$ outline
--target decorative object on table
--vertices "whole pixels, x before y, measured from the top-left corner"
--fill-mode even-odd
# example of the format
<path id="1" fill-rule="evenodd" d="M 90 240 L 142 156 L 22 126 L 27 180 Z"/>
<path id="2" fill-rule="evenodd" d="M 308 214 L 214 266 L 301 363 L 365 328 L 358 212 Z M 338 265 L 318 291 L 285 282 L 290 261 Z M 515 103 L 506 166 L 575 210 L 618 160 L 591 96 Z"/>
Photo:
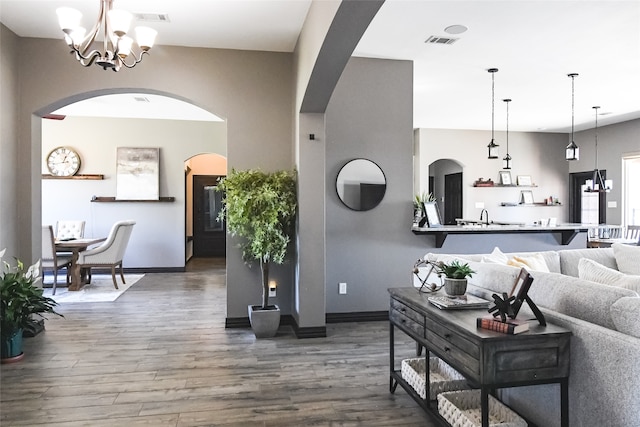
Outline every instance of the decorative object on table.
<path id="1" fill-rule="evenodd" d="M 428 301 L 433 305 L 440 309 L 447 310 L 472 309 L 486 308 L 490 305 L 490 301 L 477 297 L 471 294 L 465 294 L 464 295 L 432 296 L 428 297 Z"/>
<path id="2" fill-rule="evenodd" d="M 435 400 L 437 395 L 443 392 L 458 390 L 468 389 L 469 387 L 464 376 L 440 359 L 436 357 L 429 357 L 429 400 Z M 426 389 L 425 385 L 426 369 L 426 357 L 403 359 L 401 365 L 401 373 L 402 377 L 418 394 L 422 399 L 426 399 Z"/>
<path id="3" fill-rule="evenodd" d="M 141 25 L 135 28 L 136 42 L 141 52 L 137 55 L 133 49 L 133 39 L 127 36 L 133 15 L 125 10 L 113 9 L 113 0 L 100 0 L 100 8 L 97 21 L 90 32 L 85 36 L 86 31 L 81 25 L 82 14 L 78 10 L 67 7 L 61 7 L 56 10 L 60 27 L 65 34 L 65 41 L 81 65 L 85 67 L 95 64 L 107 70 L 119 71 L 122 67 L 131 68 L 138 64 L 153 46 L 158 31 Z M 96 39 L 100 40 L 97 46 L 93 46 Z M 100 51 L 99 46 L 103 47 L 104 51 Z M 127 63 L 127 58 L 131 58 Z"/>
<path id="4" fill-rule="evenodd" d="M 32 265 L 25 271 L 25 266 L 19 259 L 15 259 L 15 267 L 1 259 L 6 250 L 1 250 L 0 257 L 2 268 L 0 272 L 0 327 L 1 337 L 0 342 L 2 363 L 16 362 L 24 356 L 22 349 L 22 341 L 23 331 L 33 331 L 39 328 L 38 320 L 34 319 L 34 315 L 44 318 L 43 314 L 48 313 L 64 317 L 55 311 L 56 301 L 43 295 L 43 289 L 34 285 L 40 278 L 39 261 Z"/>
<path id="5" fill-rule="evenodd" d="M 522 305 L 526 302 L 529 306 L 541 326 L 546 326 L 546 321 L 542 313 L 529 296 L 528 292 L 533 281 L 533 277 L 529 273 L 525 267 L 521 269 L 512 287 L 510 294 L 503 293 L 502 296 L 494 293 L 492 296 L 494 301 L 494 305 L 490 307 L 488 311 L 492 314 L 494 318 L 499 317 L 501 322 L 509 322 L 516 319 Z"/>
<path id="6" fill-rule="evenodd" d="M 491 68 L 487 70 L 492 76 L 492 95 L 491 126 L 491 140 L 487 147 L 488 149 L 488 159 L 498 159 L 498 149 L 499 145 L 495 143 L 494 134 L 494 129 L 495 107 L 495 73 L 499 71 L 497 68 Z"/>
<path id="7" fill-rule="evenodd" d="M 518 175 L 517 178 L 517 185 L 520 186 L 531 186 L 533 185 L 531 176 L 529 175 Z"/>
<path id="8" fill-rule="evenodd" d="M 228 232 L 233 236 L 242 237 L 241 247 L 244 261 L 249 265 L 254 261 L 259 261 L 262 275 L 262 305 L 248 305 L 249 320 L 257 338 L 276 336 L 280 320 L 280 311 L 278 305 L 269 305 L 269 272 L 271 263 L 282 264 L 285 260 L 290 240 L 295 231 L 294 226 L 297 206 L 296 171 L 280 171 L 268 173 L 253 169 L 241 171 L 233 169 L 229 175 L 221 180 L 216 189 L 224 194 L 223 207 L 219 214 L 218 219 L 226 222 Z M 263 315 L 268 317 L 266 326 L 260 321 Z"/>
<path id="9" fill-rule="evenodd" d="M 81 158 L 77 151 L 69 147 L 60 146 L 55 148 L 47 155 L 46 160 L 47 167 L 52 176 L 69 177 L 74 175 L 79 171 L 81 164 Z"/>
<path id="10" fill-rule="evenodd" d="M 529 330 L 529 324 L 527 320 L 519 319 L 510 319 L 503 321 L 495 318 L 491 315 L 487 316 L 477 318 L 477 327 L 480 328 L 502 333 L 506 334 L 513 335 L 525 332 Z"/>
<path id="11" fill-rule="evenodd" d="M 571 77 L 571 127 L 570 142 L 566 148 L 565 159 L 568 161 L 579 160 L 579 147 L 575 144 L 574 139 L 574 123 L 575 119 L 574 108 L 574 90 L 575 78 L 579 75 L 576 73 L 571 73 L 566 76 Z"/>
<path id="12" fill-rule="evenodd" d="M 116 184 L 116 200 L 159 200 L 159 148 L 147 147 L 117 147 Z"/>
<path id="13" fill-rule="evenodd" d="M 506 154 L 503 160 L 503 169 L 507 169 L 507 170 L 511 169 L 512 163 L 512 158 L 509 152 L 509 103 L 513 100 L 509 99 L 502 99 L 506 104 Z"/>
<path id="14" fill-rule="evenodd" d="M 534 200 L 532 191 L 528 190 L 522 190 L 521 193 L 520 200 L 520 204 L 534 204 Z"/>
<path id="15" fill-rule="evenodd" d="M 458 427 L 481 427 L 481 393 L 479 389 L 467 390 L 444 392 L 437 396 L 438 406 L 438 412 L 450 425 Z M 512 427 L 528 427 L 526 421 L 508 407 L 493 396 L 489 395 L 489 426 Z"/>
<path id="16" fill-rule="evenodd" d="M 493 187 L 494 185 L 494 183 L 492 179 L 483 180 L 483 178 L 481 177 L 473 183 L 474 187 Z"/>
<path id="17" fill-rule="evenodd" d="M 499 173 L 500 177 L 500 181 L 501 185 L 506 186 L 511 186 L 512 184 L 511 174 L 510 171 L 500 171 Z"/>
<path id="18" fill-rule="evenodd" d="M 418 279 L 421 285 L 420 292 L 433 292 L 445 287 L 445 292 L 450 295 L 463 295 L 466 291 L 467 281 L 467 277 L 471 277 L 475 271 L 466 263 L 462 264 L 459 260 L 454 260 L 448 263 L 441 261 L 434 261 L 423 259 L 418 259 L 414 265 L 413 273 Z M 440 280 L 440 284 L 432 283 L 428 285 L 427 281 L 432 272 L 435 272 Z M 428 267 L 430 269 L 421 277 L 421 267 Z"/>
<path id="19" fill-rule="evenodd" d="M 592 179 L 586 181 L 586 187 L 585 192 L 610 192 L 612 188 L 612 180 L 605 180 L 601 172 L 598 168 L 598 121 L 597 119 L 599 106 L 592 107 L 595 111 L 595 126 L 594 130 L 595 138 L 595 167 L 593 173 Z"/>
<path id="20" fill-rule="evenodd" d="M 426 226 L 430 228 L 442 227 L 442 224 L 441 218 L 437 204 L 437 202 L 433 202 L 426 202 L 422 204 L 423 208 L 423 212 L 425 213 L 426 222 Z"/>

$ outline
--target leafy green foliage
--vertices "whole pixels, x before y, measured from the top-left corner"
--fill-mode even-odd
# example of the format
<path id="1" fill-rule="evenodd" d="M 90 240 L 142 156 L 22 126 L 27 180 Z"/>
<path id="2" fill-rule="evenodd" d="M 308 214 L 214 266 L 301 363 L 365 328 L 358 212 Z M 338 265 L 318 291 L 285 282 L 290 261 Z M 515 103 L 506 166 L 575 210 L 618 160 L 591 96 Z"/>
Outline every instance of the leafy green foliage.
<path id="1" fill-rule="evenodd" d="M 468 277 L 472 277 L 472 274 L 476 272 L 466 263 L 462 264 L 457 260 L 454 260 L 449 263 L 446 263 L 441 261 L 436 264 L 437 271 L 443 274 L 448 278 L 459 279 L 463 279 Z"/>
<path id="2" fill-rule="evenodd" d="M 219 220 L 226 220 L 227 230 L 231 235 L 243 238 L 241 245 L 244 261 L 249 264 L 256 260 L 260 261 L 263 274 L 263 307 L 267 307 L 268 295 L 268 273 L 269 263 L 283 264 L 293 230 L 297 206 L 296 171 L 281 171 L 266 173 L 256 169 L 240 171 L 234 170 L 218 184 L 217 190 L 224 192 L 224 205 L 218 217 Z"/>
<path id="3" fill-rule="evenodd" d="M 39 262 L 31 266 L 25 271 L 25 266 L 20 260 L 16 259 L 16 265 L 12 266 L 7 262 L 3 260 L 0 275 L 0 324 L 2 336 L 13 336 L 18 329 L 33 329 L 34 321 L 31 315 L 37 315 L 44 318 L 43 313 L 48 313 L 63 316 L 55 311 L 56 301 L 43 295 L 43 289 L 34 285 L 39 279 Z M 0 253 L 0 259 L 5 252 L 3 249 Z"/>

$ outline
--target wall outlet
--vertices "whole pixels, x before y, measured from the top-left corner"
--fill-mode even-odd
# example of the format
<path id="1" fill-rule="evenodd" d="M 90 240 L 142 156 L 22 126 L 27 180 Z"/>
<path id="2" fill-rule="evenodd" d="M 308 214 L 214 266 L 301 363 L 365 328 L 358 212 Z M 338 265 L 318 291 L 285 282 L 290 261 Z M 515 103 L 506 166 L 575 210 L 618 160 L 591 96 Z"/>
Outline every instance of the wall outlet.
<path id="1" fill-rule="evenodd" d="M 339 294 L 347 294 L 347 283 L 343 282 L 339 283 Z"/>

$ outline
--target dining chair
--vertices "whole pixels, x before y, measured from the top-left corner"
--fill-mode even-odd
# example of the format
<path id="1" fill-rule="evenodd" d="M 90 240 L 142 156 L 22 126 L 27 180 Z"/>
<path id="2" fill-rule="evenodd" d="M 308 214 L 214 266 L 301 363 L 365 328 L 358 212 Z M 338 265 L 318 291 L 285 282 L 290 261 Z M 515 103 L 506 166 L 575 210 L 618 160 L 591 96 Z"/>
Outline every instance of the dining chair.
<path id="1" fill-rule="evenodd" d="M 53 270 L 53 276 L 52 295 L 55 295 L 57 287 L 57 283 L 58 269 L 67 268 L 66 283 L 69 284 L 69 269 L 71 265 L 72 258 L 70 255 L 60 254 L 57 253 L 55 247 L 55 240 L 52 225 L 42 225 L 42 257 L 41 261 L 42 279 L 44 284 L 44 276 L 45 270 Z"/>
<path id="2" fill-rule="evenodd" d="M 626 227 L 626 231 L 625 238 L 631 240 L 636 240 L 637 242 L 636 244 L 640 246 L 640 225 L 630 225 Z"/>
<path id="3" fill-rule="evenodd" d="M 59 240 L 72 239 L 84 238 L 85 221 L 83 220 L 61 220 L 57 221 L 55 238 Z"/>
<path id="4" fill-rule="evenodd" d="M 110 267 L 113 283 L 117 290 L 118 286 L 115 275 L 116 267 L 119 267 L 120 274 L 123 284 L 125 283 L 123 271 L 122 261 L 135 221 L 131 220 L 126 220 L 117 222 L 113 225 L 107 239 L 99 246 L 79 253 L 77 263 L 81 269 L 86 269 L 89 283 L 91 279 L 91 267 Z"/>

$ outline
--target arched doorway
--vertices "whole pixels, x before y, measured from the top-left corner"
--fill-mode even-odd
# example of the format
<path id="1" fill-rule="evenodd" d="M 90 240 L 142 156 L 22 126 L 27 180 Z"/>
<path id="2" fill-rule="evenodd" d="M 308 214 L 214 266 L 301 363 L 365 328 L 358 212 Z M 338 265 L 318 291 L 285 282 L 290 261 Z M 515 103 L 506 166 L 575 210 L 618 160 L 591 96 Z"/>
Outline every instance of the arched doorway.
<path id="1" fill-rule="evenodd" d="M 65 120 L 46 120 L 47 114 L 66 112 L 60 108 L 84 100 L 97 102 L 110 93 L 100 91 L 81 94 L 59 101 L 39 111 L 41 131 L 41 159 L 53 146 L 72 145 L 82 156 L 81 174 L 102 175 L 100 180 L 42 180 L 42 223 L 53 223 L 60 218 L 79 217 L 88 221 L 85 233 L 101 236 L 106 235 L 114 221 L 122 219 L 134 219 L 137 223 L 125 257 L 127 268 L 143 268 L 147 271 L 183 271 L 185 267 L 185 216 L 186 204 L 185 181 L 185 161 L 200 153 L 211 152 L 226 156 L 226 122 L 209 113 L 215 120 L 185 117 L 183 110 L 192 107 L 204 111 L 182 99 L 165 94 L 160 95 L 167 104 L 169 109 L 157 118 L 131 115 L 126 117 L 107 114 L 101 116 L 93 112 L 88 116 L 62 114 Z M 161 200 L 157 203 L 93 203 L 94 196 L 111 196 L 115 195 L 116 171 L 115 155 L 117 147 L 158 147 L 160 154 L 159 188 Z M 125 96 L 149 98 L 151 102 L 133 100 L 147 106 L 154 103 L 158 92 L 114 92 Z M 127 107 L 115 107 L 121 112 L 128 111 Z M 43 164 L 43 175 L 47 166 Z M 171 119 L 172 111 L 176 118 Z"/>
<path id="2" fill-rule="evenodd" d="M 216 220 L 222 206 L 222 194 L 215 190 L 220 179 L 226 175 L 227 167 L 227 159 L 217 154 L 201 154 L 191 158 L 185 162 L 185 179 L 187 200 L 186 209 L 187 261 L 192 257 L 226 257 L 226 232 L 224 223 Z"/>

